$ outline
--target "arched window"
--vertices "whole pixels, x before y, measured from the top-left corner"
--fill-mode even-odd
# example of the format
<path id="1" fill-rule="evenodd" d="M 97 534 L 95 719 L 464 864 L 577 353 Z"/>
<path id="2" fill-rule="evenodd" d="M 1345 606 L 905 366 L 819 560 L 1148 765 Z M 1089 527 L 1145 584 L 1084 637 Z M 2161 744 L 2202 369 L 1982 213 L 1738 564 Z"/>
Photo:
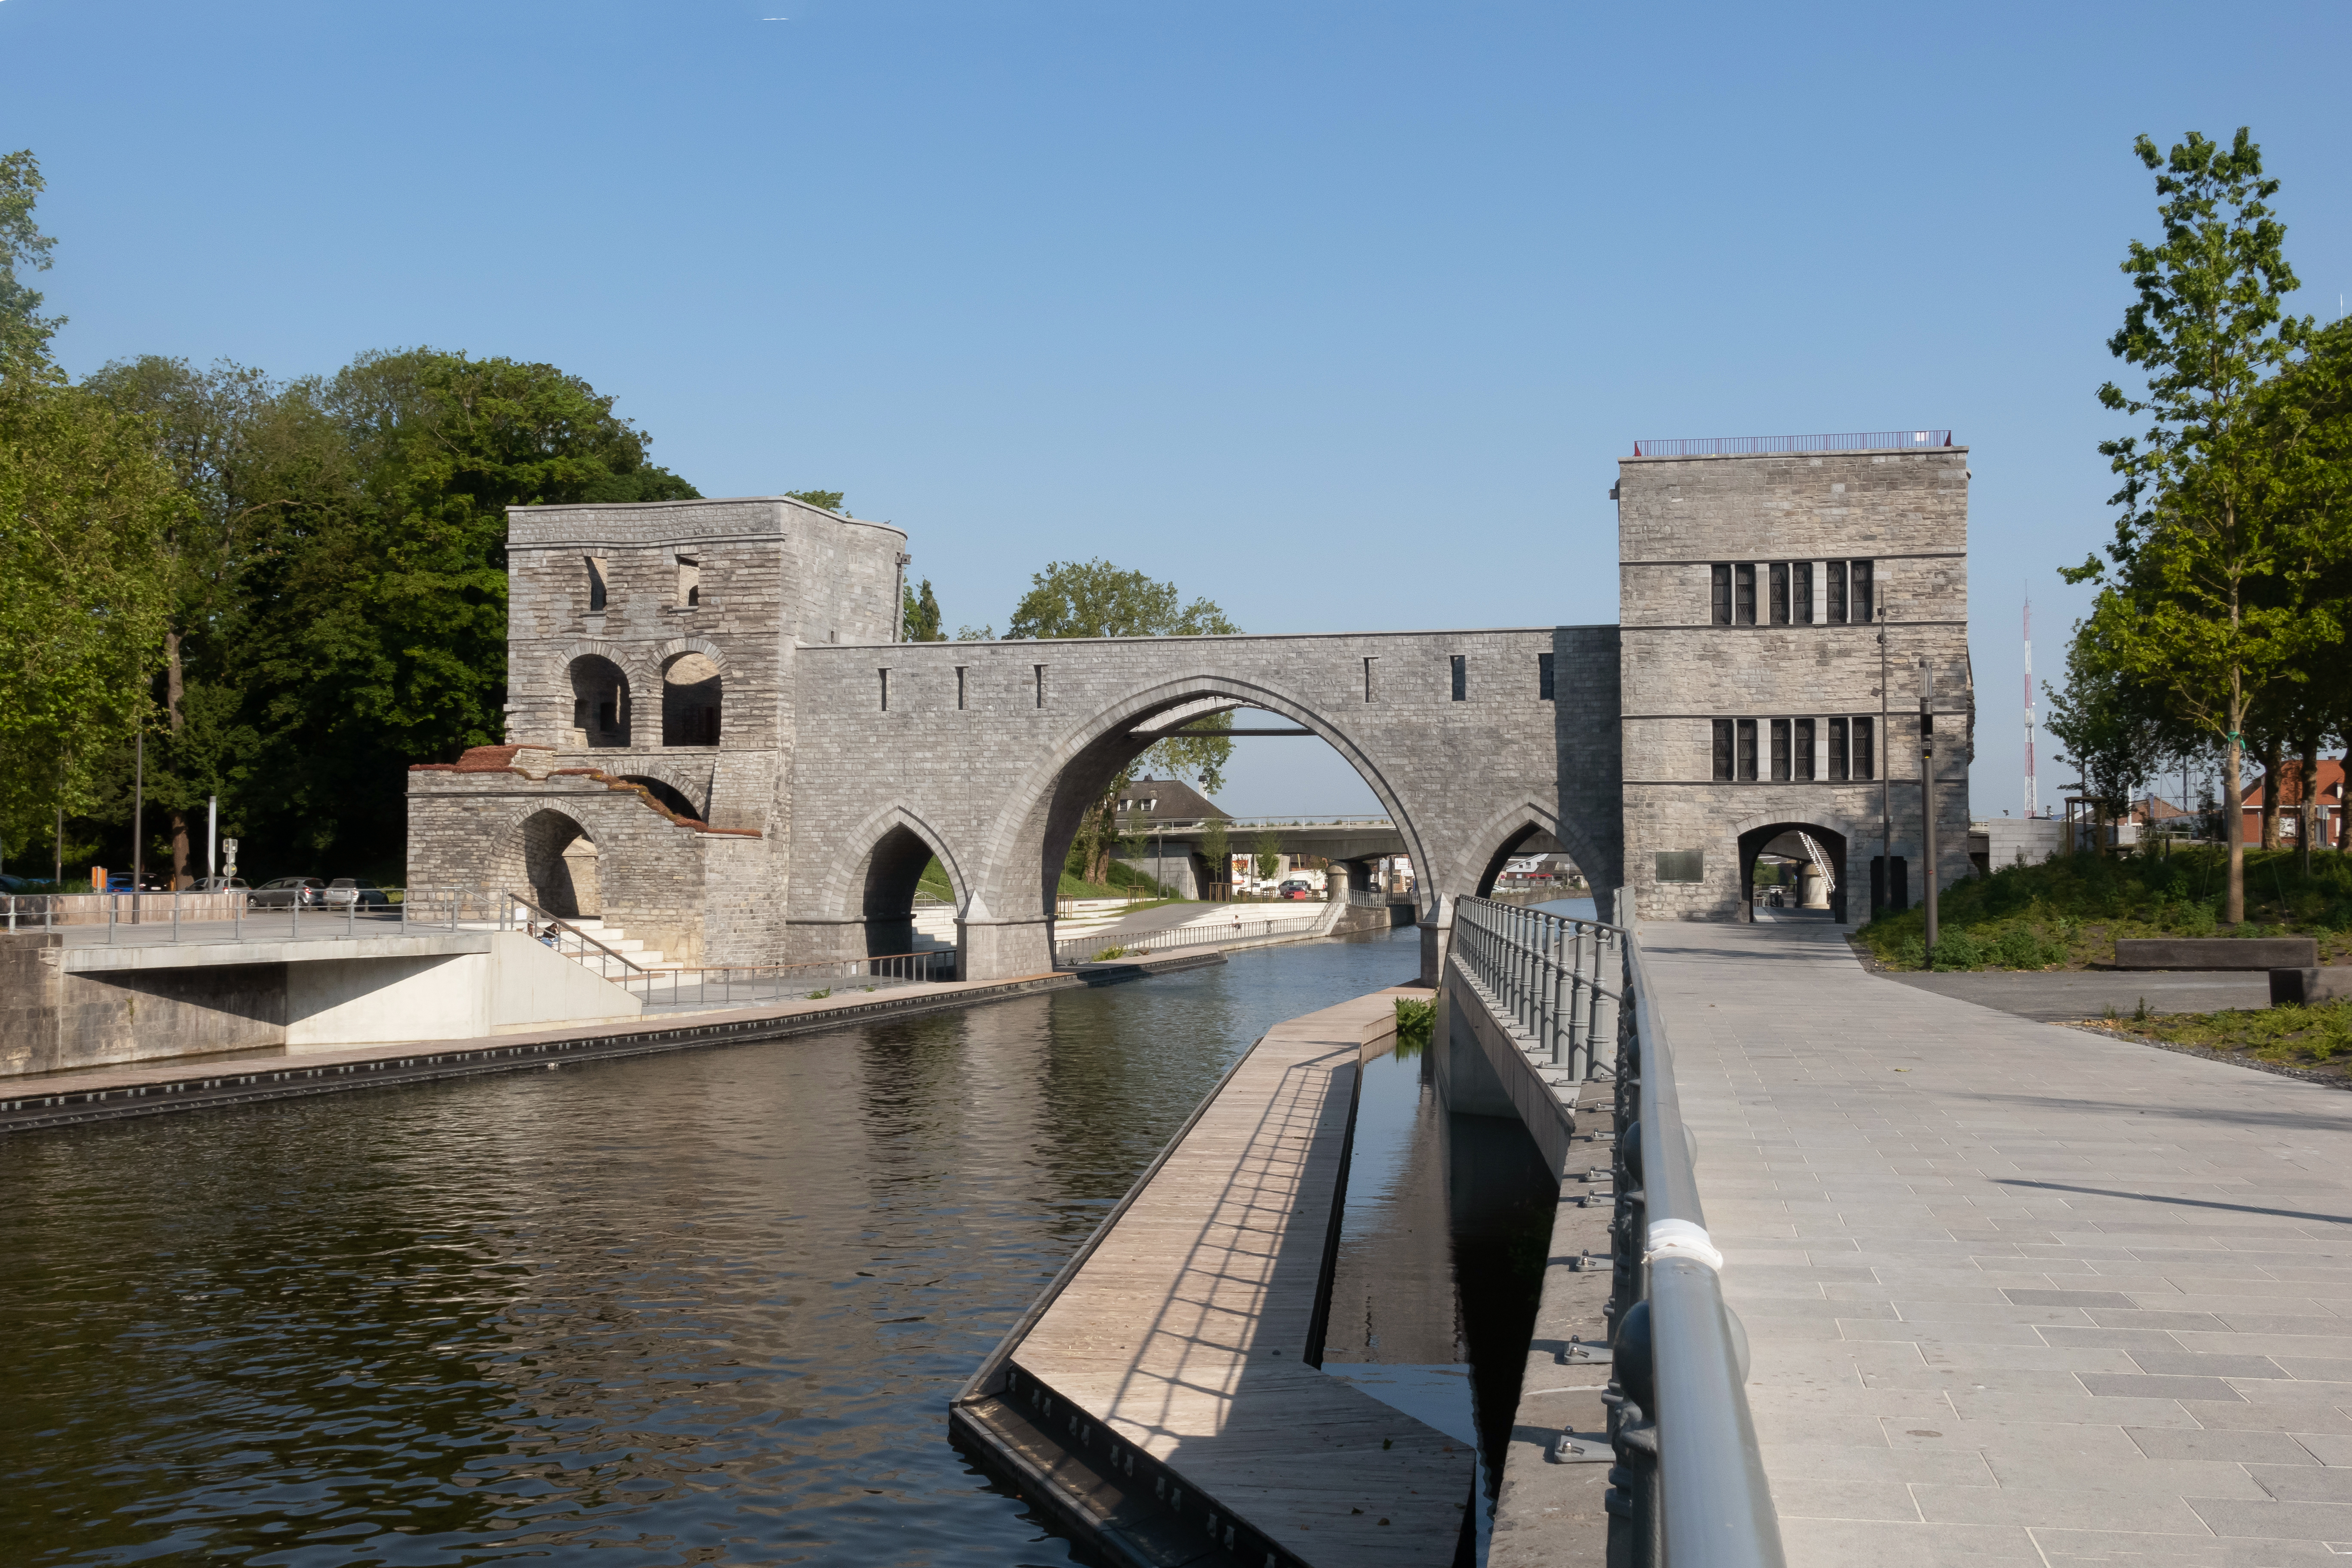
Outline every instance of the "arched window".
<path id="1" fill-rule="evenodd" d="M 663 745 L 667 746 L 714 746 L 719 743 L 721 730 L 721 674 L 715 661 L 699 652 L 687 652 L 676 656 L 665 666 L 663 700 Z"/>
<path id="2" fill-rule="evenodd" d="M 573 659 L 569 669 L 573 697 L 572 745 L 591 749 L 626 748 L 630 742 L 630 706 L 626 678 L 616 665 L 603 657 L 591 655 Z"/>

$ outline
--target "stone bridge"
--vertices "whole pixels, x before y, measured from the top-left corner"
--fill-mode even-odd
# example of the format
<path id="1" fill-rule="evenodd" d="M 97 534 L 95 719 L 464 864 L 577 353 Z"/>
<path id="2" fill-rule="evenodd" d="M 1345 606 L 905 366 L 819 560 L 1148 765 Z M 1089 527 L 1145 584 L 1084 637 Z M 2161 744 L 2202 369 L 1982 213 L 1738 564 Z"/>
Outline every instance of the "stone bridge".
<path id="1" fill-rule="evenodd" d="M 1328 742 L 1362 774 L 1413 862 L 1426 975 L 1437 973 L 1454 900 L 1486 891 L 1511 851 L 1557 844 L 1588 873 L 1607 911 L 1622 890 L 1650 918 L 1746 919 L 1756 854 L 1794 828 L 1823 844 L 1843 896 L 1848 847 L 1874 848 L 1883 831 L 1916 860 L 1920 822 L 1916 747 L 1896 744 L 1889 714 L 1908 710 L 1921 659 L 1935 666 L 1952 773 L 1938 797 L 1942 880 L 1967 871 L 1966 449 L 1781 449 L 1726 455 L 1639 456 L 1619 466 L 1620 625 L 1324 635 L 951 643 L 899 641 L 905 534 L 782 498 L 511 510 L 509 743 L 411 773 L 410 882 L 503 887 L 561 914 L 595 910 L 686 963 L 736 966 L 907 951 L 919 875 L 936 856 L 956 895 L 961 973 L 990 979 L 1049 969 L 1057 876 L 1084 810 L 1169 726 L 1236 706 L 1276 714 Z M 1883 657 L 1896 672 L 1891 705 L 1879 680 Z"/>

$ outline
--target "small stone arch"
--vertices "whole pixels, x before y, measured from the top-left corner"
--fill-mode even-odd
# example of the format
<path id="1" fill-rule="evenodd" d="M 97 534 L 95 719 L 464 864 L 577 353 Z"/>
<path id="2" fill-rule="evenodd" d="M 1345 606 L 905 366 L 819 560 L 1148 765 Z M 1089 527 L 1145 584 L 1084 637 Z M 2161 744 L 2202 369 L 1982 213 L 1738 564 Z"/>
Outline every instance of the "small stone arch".
<path id="1" fill-rule="evenodd" d="M 1562 852 L 1576 857 L 1561 838 L 1557 813 L 1532 801 L 1499 812 L 1481 826 L 1472 845 L 1493 845 L 1480 868 L 1474 891 L 1477 897 L 1489 897 L 1506 865 L 1513 856 L 1527 852 L 1531 843 L 1538 852 Z"/>
<path id="2" fill-rule="evenodd" d="M 716 658 L 697 648 L 688 648 L 666 655 L 661 661 L 662 687 L 662 744 L 666 747 L 704 747 L 720 744 L 724 671 Z"/>
<path id="3" fill-rule="evenodd" d="M 1834 888 L 1828 892 L 1828 919 L 1842 924 L 1847 920 L 1850 855 L 1846 833 L 1816 822 L 1779 818 L 1751 819 L 1740 825 L 1738 839 L 1738 849 L 1737 899 L 1731 919 L 1747 923 L 1755 921 L 1753 882 L 1757 859 L 1766 852 L 1790 853 L 1796 846 L 1785 849 L 1774 848 L 1779 840 L 1804 834 L 1821 847 L 1829 864 Z"/>
<path id="4" fill-rule="evenodd" d="M 643 787 L 651 798 L 677 816 L 697 821 L 706 821 L 705 808 L 697 805 L 693 799 L 677 784 L 665 778 L 650 773 L 634 772 L 620 776 L 624 782 Z"/>
<path id="5" fill-rule="evenodd" d="M 494 857 L 502 889 L 526 899 L 548 913 L 567 919 L 601 915 L 601 890 L 595 842 L 583 823 L 572 813 L 550 805 L 514 813 L 499 835 Z"/>
<path id="6" fill-rule="evenodd" d="M 572 746 L 592 750 L 628 748 L 632 723 L 630 679 L 620 663 L 602 653 L 583 653 L 568 660 L 566 668 L 572 701 L 571 726 Z"/>
<path id="7" fill-rule="evenodd" d="M 965 873 L 941 837 L 916 814 L 899 804 L 874 813 L 856 830 L 850 842 L 866 847 L 855 862 L 829 876 L 824 906 L 828 912 L 864 923 L 866 953 L 870 956 L 917 951 L 914 900 L 923 869 L 936 857 L 948 877 L 959 916 L 968 909 L 970 900 Z"/>
<path id="8" fill-rule="evenodd" d="M 686 637 L 667 640 L 658 645 L 652 650 L 651 660 L 656 667 L 663 666 L 680 654 L 698 653 L 709 660 L 723 672 L 728 668 L 728 660 L 719 645 L 708 639 L 695 637 Z"/>

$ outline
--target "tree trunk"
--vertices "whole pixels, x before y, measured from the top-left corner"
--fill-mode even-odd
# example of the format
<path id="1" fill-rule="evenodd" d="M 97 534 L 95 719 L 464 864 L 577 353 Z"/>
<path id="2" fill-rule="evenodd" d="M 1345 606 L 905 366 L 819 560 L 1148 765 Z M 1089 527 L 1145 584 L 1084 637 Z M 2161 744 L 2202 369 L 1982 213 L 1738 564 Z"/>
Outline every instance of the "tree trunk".
<path id="1" fill-rule="evenodd" d="M 175 629 L 165 632 L 167 660 L 166 708 L 169 728 L 176 740 L 184 726 L 182 635 Z M 184 808 L 175 805 L 169 813 L 172 871 L 171 886 L 175 891 L 186 886 L 190 845 L 189 823 Z M 178 762 L 175 746 L 173 764 L 176 773 Z"/>
<path id="2" fill-rule="evenodd" d="M 2261 847 L 2267 851 L 2280 848 L 2279 822 L 2281 794 L 2278 776 L 2283 750 L 2281 742 L 2275 736 L 2263 741 L 2262 751 L 2263 767 L 2261 841 Z"/>
<path id="3" fill-rule="evenodd" d="M 2318 771 L 2318 738 L 2315 731 L 2307 731 L 2303 739 L 2297 784 L 2298 811 L 2298 874 L 2307 881 L 2312 873 L 2313 839 L 2317 828 L 2316 799 Z"/>
<path id="4" fill-rule="evenodd" d="M 2224 843 L 2227 847 L 2227 877 L 2222 922 L 2233 926 L 2244 923 L 2244 856 L 2242 789 L 2242 745 L 2235 732 L 2225 738 L 2223 749 L 2222 809 Z"/>

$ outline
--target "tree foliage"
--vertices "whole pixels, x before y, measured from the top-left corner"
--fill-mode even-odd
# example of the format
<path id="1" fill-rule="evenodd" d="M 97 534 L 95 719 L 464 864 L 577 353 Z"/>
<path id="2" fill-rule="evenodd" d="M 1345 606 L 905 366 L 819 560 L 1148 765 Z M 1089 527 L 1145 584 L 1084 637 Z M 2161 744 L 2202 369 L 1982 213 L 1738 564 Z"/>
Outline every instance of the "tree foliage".
<path id="1" fill-rule="evenodd" d="M 1006 633 L 1008 639 L 1078 638 L 1237 635 L 1239 630 L 1215 604 L 1202 597 L 1185 604 L 1176 585 L 1097 560 L 1051 563 L 1032 577 L 1032 586 L 1016 605 Z M 1192 780 L 1205 795 L 1220 790 L 1233 742 L 1219 736 L 1189 736 L 1180 731 L 1140 752 L 1113 781 L 1078 829 L 1076 851 L 1087 860 L 1087 879 L 1100 880 L 1117 837 L 1113 815 L 1116 798 L 1146 773 Z M 1216 726 L 1214 716 L 1188 722 L 1186 730 Z"/>
<path id="2" fill-rule="evenodd" d="M 24 281 L 21 273 L 48 269 L 55 239 L 40 233 L 33 211 L 46 185 L 32 151 L 22 150 L 0 156 L 0 380 L 37 374 L 50 380 L 61 379 L 48 357 L 47 344 L 64 319 L 38 315 L 44 297 Z"/>
<path id="3" fill-rule="evenodd" d="M 2242 757 L 2256 705 L 2278 684 L 2300 679 L 2312 653 L 2343 635 L 2334 607 L 2310 593 L 2324 574 L 2326 534 L 2299 499 L 2306 431 L 2276 416 L 2270 389 L 2313 333 L 2309 320 L 2286 315 L 2283 299 L 2298 285 L 2284 254 L 2284 228 L 2268 205 L 2280 183 L 2263 174 L 2260 150 L 2242 128 L 2227 150 L 2194 132 L 2164 155 L 2143 135 L 2134 152 L 2155 174 L 2163 238 L 2154 246 L 2132 241 L 2122 267 L 2137 293 L 2109 351 L 2141 372 L 2145 389 L 2136 396 L 2110 382 L 2098 394 L 2107 408 L 2147 419 L 2145 430 L 2101 444 L 2119 480 L 2116 534 L 2104 564 L 2095 556 L 2066 576 L 2106 583 L 2085 632 L 2093 653 L 2117 676 L 2162 693 L 2168 712 L 2210 734 L 2221 746 L 2231 871 L 2225 919 L 2243 918 L 2243 858 L 2238 844 Z"/>
<path id="4" fill-rule="evenodd" d="M 941 627 L 941 612 L 931 584 L 927 577 L 920 583 L 919 591 L 910 585 L 904 590 L 903 623 L 905 639 L 911 642 L 945 641 L 947 637 Z"/>

